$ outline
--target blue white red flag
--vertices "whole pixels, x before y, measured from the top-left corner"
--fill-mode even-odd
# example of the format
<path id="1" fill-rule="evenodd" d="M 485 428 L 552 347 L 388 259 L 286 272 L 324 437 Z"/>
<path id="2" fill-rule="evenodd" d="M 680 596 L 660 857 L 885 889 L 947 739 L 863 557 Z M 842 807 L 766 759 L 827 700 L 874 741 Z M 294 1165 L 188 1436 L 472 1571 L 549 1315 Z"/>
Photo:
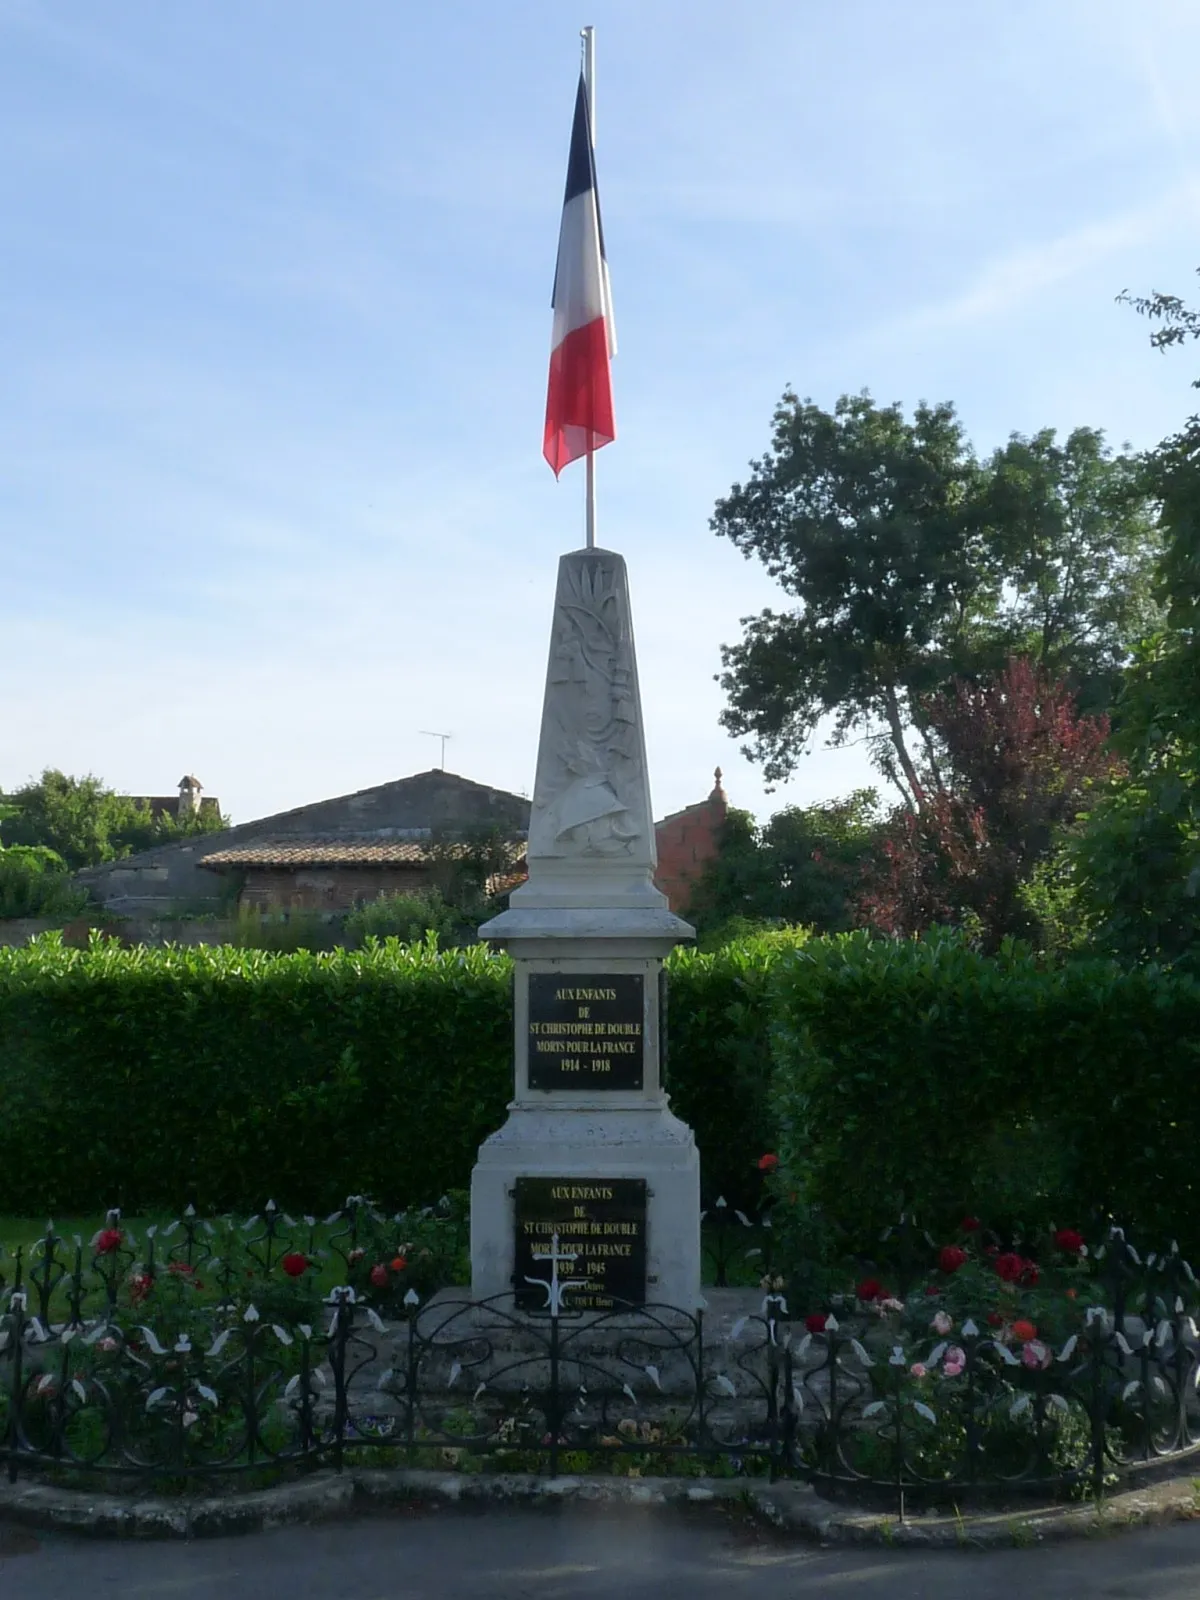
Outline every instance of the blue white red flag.
<path id="1" fill-rule="evenodd" d="M 605 257 L 585 80 L 581 74 L 575 108 L 552 303 L 554 314 L 543 451 L 557 478 L 564 465 L 611 442 L 615 438 L 610 363 L 616 347 L 608 269 Z"/>

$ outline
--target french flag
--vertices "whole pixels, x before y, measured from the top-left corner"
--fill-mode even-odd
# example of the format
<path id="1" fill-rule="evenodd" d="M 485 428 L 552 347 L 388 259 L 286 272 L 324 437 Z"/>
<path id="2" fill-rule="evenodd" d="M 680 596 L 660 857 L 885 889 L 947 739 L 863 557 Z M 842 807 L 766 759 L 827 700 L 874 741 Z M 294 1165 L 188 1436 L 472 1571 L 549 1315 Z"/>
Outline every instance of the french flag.
<path id="1" fill-rule="evenodd" d="M 610 364 L 616 345 L 608 269 L 605 258 L 585 79 L 581 73 L 576 101 L 552 301 L 554 313 L 543 452 L 556 477 L 567 464 L 615 439 Z"/>

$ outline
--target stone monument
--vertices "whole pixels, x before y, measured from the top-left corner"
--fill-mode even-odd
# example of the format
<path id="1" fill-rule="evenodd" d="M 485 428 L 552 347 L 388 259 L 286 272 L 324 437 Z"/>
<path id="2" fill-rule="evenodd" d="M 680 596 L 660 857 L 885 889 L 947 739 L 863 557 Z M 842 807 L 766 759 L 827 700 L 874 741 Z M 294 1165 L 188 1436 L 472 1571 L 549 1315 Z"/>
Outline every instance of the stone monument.
<path id="1" fill-rule="evenodd" d="M 656 854 L 627 578 L 623 557 L 602 549 L 585 547 L 560 558 L 528 847 L 528 881 L 511 895 L 510 908 L 480 928 L 481 937 L 506 947 L 514 959 L 515 1091 L 506 1123 L 481 1146 L 471 1189 L 472 1294 L 478 1299 L 512 1292 L 517 1309 L 544 1309 L 546 1265 L 555 1238 L 562 1257 L 565 1308 L 599 1312 L 645 1301 L 694 1311 L 700 1295 L 699 1156 L 691 1130 L 671 1112 L 663 1081 L 666 1024 L 663 960 L 675 943 L 695 936 L 653 884 Z"/>

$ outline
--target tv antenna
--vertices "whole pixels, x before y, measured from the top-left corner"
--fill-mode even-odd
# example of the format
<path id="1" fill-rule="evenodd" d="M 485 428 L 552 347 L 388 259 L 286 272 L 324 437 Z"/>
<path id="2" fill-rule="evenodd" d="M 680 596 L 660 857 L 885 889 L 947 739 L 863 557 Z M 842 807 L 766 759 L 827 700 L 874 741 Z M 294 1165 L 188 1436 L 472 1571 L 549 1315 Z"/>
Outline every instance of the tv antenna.
<path id="1" fill-rule="evenodd" d="M 441 743 L 441 751 L 439 765 L 439 770 L 445 770 L 445 756 L 446 742 L 454 736 L 449 732 L 437 732 L 429 730 L 419 730 L 422 735 L 439 739 Z"/>

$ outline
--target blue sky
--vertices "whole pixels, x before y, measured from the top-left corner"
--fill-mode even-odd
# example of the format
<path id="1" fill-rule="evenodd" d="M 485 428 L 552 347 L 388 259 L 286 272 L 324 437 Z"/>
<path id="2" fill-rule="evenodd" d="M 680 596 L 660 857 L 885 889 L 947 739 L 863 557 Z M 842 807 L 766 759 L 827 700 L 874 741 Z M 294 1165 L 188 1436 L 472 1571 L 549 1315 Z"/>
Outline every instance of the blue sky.
<path id="1" fill-rule="evenodd" d="M 531 788 L 556 557 L 583 539 L 581 466 L 556 483 L 540 456 L 554 255 L 582 23 L 597 25 L 597 160 L 620 343 L 614 378 L 620 438 L 599 456 L 600 538 L 630 563 L 653 794 L 659 814 L 704 797 L 719 762 L 731 800 L 756 812 L 833 796 L 871 778 L 861 750 L 813 751 L 791 782 L 771 795 L 719 726 L 719 644 L 739 637 L 738 619 L 776 600 L 770 581 L 707 528 L 713 505 L 768 442 L 772 408 L 787 383 L 822 404 L 866 387 L 881 401 L 953 400 L 981 451 L 1016 431 L 1087 424 L 1142 447 L 1178 427 L 1193 405 L 1188 358 L 1157 356 L 1117 291 L 1165 288 L 1191 297 L 1200 253 L 1200 9 L 1190 0 L 1016 0 L 968 8 L 958 0 L 849 0 L 839 7 L 600 0 L 576 17 L 549 3 L 338 1 L 0 0 L 0 656 L 6 667 L 0 790 L 52 764 L 136 792 L 166 792 L 189 770 L 241 821 L 434 766 L 439 746 L 419 730 L 452 730 L 448 768 L 518 792 Z"/>

